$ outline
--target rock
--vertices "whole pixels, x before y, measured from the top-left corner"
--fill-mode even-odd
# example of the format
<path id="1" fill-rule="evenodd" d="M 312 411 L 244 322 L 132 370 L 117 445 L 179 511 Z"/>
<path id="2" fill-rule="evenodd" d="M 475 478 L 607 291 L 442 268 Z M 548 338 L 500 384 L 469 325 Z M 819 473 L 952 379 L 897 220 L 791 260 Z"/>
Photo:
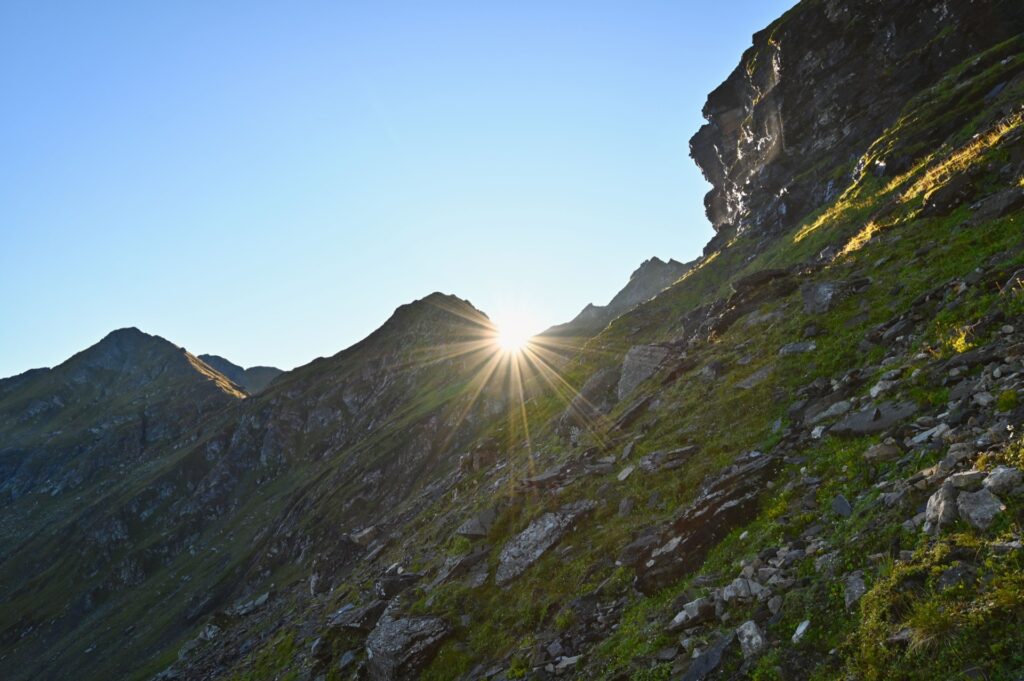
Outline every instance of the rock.
<path id="1" fill-rule="evenodd" d="M 360 531 L 354 533 L 350 535 L 351 540 L 359 546 L 368 546 L 371 542 L 379 536 L 379 529 L 375 526 L 370 526 Z"/>
<path id="2" fill-rule="evenodd" d="M 719 666 L 722 656 L 735 639 L 736 634 L 731 631 L 722 635 L 710 646 L 691 662 L 685 673 L 681 676 L 679 681 L 703 681 Z"/>
<path id="3" fill-rule="evenodd" d="M 375 584 L 375 592 L 380 599 L 389 600 L 393 598 L 414 584 L 421 579 L 423 575 L 416 573 L 407 572 L 399 574 L 388 574 L 381 577 Z"/>
<path id="4" fill-rule="evenodd" d="M 846 609 L 849 611 L 860 599 L 867 591 L 862 571 L 855 571 L 846 576 L 844 587 L 844 601 Z"/>
<path id="5" fill-rule="evenodd" d="M 955 522 L 957 518 L 957 508 L 956 503 L 958 492 L 951 484 L 943 484 L 937 491 L 930 496 L 927 502 L 925 513 L 924 531 L 930 534 L 934 534 Z"/>
<path id="6" fill-rule="evenodd" d="M 991 525 L 997 515 L 1005 508 L 998 498 L 989 489 L 985 488 L 975 492 L 965 492 L 960 494 L 957 499 L 957 506 L 961 518 L 976 529 L 985 530 Z"/>
<path id="7" fill-rule="evenodd" d="M 534 476 L 524 478 L 521 482 L 524 487 L 536 489 L 551 489 L 559 486 L 564 482 L 567 471 L 566 467 L 560 464 L 556 464 Z"/>
<path id="8" fill-rule="evenodd" d="M 912 402 L 885 402 L 850 414 L 831 428 L 830 432 L 835 435 L 846 436 L 857 436 L 881 433 L 904 421 L 917 412 L 917 405 Z"/>
<path id="9" fill-rule="evenodd" d="M 631 514 L 635 506 L 635 502 L 633 498 L 627 496 L 622 499 L 619 504 L 617 513 L 619 517 L 626 517 Z"/>
<path id="10" fill-rule="evenodd" d="M 795 342 L 787 344 L 781 347 L 777 353 L 781 356 L 809 353 L 817 349 L 817 344 L 813 341 L 804 341 L 802 342 Z"/>
<path id="11" fill-rule="evenodd" d="M 848 518 L 852 515 L 853 511 L 851 504 L 841 493 L 832 499 L 831 506 L 832 510 L 838 515 L 844 518 Z"/>
<path id="12" fill-rule="evenodd" d="M 783 600 L 782 596 L 777 595 L 773 596 L 768 600 L 767 605 L 772 615 L 778 614 L 781 610 L 783 604 Z"/>
<path id="13" fill-rule="evenodd" d="M 666 347 L 655 345 L 638 345 L 631 348 L 627 353 L 623 362 L 621 373 L 617 388 L 617 395 L 619 400 L 623 399 L 644 381 L 655 373 L 670 352 Z"/>
<path id="14" fill-rule="evenodd" d="M 451 633 L 451 627 L 439 617 L 424 616 L 382 621 L 369 635 L 366 642 L 368 678 L 374 681 L 401 681 L 419 678 L 420 673 L 431 660 L 443 641 Z"/>
<path id="15" fill-rule="evenodd" d="M 852 403 L 846 400 L 841 400 L 814 415 L 810 420 L 812 424 L 838 417 L 848 413 L 852 408 Z"/>
<path id="16" fill-rule="evenodd" d="M 668 626 L 668 631 L 675 631 L 694 626 L 712 620 L 715 615 L 715 603 L 711 598 L 703 597 L 686 603 L 670 622 Z"/>
<path id="17" fill-rule="evenodd" d="M 896 444 L 878 443 L 870 447 L 865 451 L 864 456 L 865 460 L 869 462 L 883 462 L 895 460 L 901 456 L 903 452 Z"/>
<path id="18" fill-rule="evenodd" d="M 791 639 L 794 644 L 798 643 L 802 639 L 810 625 L 810 620 L 805 620 L 799 623 Z"/>
<path id="19" fill-rule="evenodd" d="M 721 590 L 721 599 L 728 604 L 734 600 L 746 600 L 752 598 L 752 593 L 750 587 L 749 580 L 741 577 L 736 579 Z"/>
<path id="20" fill-rule="evenodd" d="M 1020 470 L 1016 468 L 1003 465 L 994 468 L 983 481 L 984 487 L 994 494 L 1003 495 L 1008 493 L 1021 484 L 1023 475 Z"/>
<path id="21" fill-rule="evenodd" d="M 606 367 L 597 371 L 590 376 L 559 418 L 557 429 L 562 436 L 568 435 L 575 429 L 588 429 L 595 420 L 612 409 L 617 398 L 615 390 L 621 376 L 619 367 Z"/>
<path id="22" fill-rule="evenodd" d="M 739 641 L 744 658 L 748 658 L 757 655 L 763 650 L 766 645 L 766 640 L 763 633 L 754 620 L 748 620 L 739 626 L 736 630 L 736 635 Z"/>
<path id="23" fill-rule="evenodd" d="M 802 286 L 800 290 L 803 302 L 804 312 L 808 314 L 823 314 L 832 309 L 848 292 L 848 288 L 843 282 L 828 281 L 824 282 L 810 282 Z"/>
<path id="24" fill-rule="evenodd" d="M 770 365 L 766 365 L 735 384 L 737 388 L 743 390 L 748 390 L 753 388 L 765 381 L 771 374 L 774 368 Z"/>
<path id="25" fill-rule="evenodd" d="M 618 473 L 617 478 L 618 481 L 621 482 L 625 481 L 632 473 L 635 469 L 634 465 L 631 464 L 626 466 Z"/>
<path id="26" fill-rule="evenodd" d="M 455 534 L 471 539 L 478 539 L 485 538 L 488 534 L 496 518 L 496 511 L 493 509 L 487 509 L 470 518 L 457 528 Z"/>
<path id="27" fill-rule="evenodd" d="M 376 625 L 388 605 L 385 600 L 374 600 L 361 607 L 356 608 L 350 604 L 342 607 L 328 618 L 328 626 L 361 631 L 371 631 Z"/>
<path id="28" fill-rule="evenodd" d="M 502 586 L 521 574 L 550 548 L 559 541 L 577 519 L 596 508 L 597 504 L 593 501 L 585 500 L 566 505 L 555 511 L 544 514 L 507 543 L 499 555 L 499 563 L 495 576 L 496 583 Z"/>
<path id="29" fill-rule="evenodd" d="M 959 490 L 974 491 L 980 488 L 984 479 L 987 477 L 985 471 L 974 471 L 972 470 L 953 474 L 948 477 L 948 482 Z"/>
<path id="30" fill-rule="evenodd" d="M 662 470 L 673 470 L 682 466 L 695 454 L 700 450 L 695 444 L 665 451 L 659 450 L 641 458 L 639 462 L 639 467 L 644 471 L 650 473 L 656 472 Z"/>
<path id="31" fill-rule="evenodd" d="M 697 498 L 671 521 L 663 534 L 673 539 L 644 555 L 641 547 L 639 557 L 634 564 L 637 573 L 633 585 L 644 594 L 649 595 L 670 584 L 699 564 L 710 549 L 736 526 L 750 520 L 756 512 L 758 499 L 777 470 L 779 459 L 754 451 L 740 456 L 731 467 L 705 479 Z"/>

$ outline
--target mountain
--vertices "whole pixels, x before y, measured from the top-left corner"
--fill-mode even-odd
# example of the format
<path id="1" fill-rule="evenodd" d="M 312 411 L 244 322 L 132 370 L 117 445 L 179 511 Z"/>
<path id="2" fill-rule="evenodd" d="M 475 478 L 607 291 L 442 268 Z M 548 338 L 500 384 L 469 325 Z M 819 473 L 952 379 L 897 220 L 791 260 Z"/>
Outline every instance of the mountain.
<path id="1" fill-rule="evenodd" d="M 639 268 L 632 273 L 626 286 L 617 293 L 607 305 L 601 306 L 589 304 L 570 322 L 554 326 L 543 332 L 542 336 L 561 337 L 588 337 L 595 334 L 620 315 L 656 295 L 675 282 L 689 270 L 693 263 L 684 264 L 672 259 L 666 262 L 654 257 L 641 263 Z"/>
<path id="2" fill-rule="evenodd" d="M 1024 400 L 1024 5 L 993 0 L 804 0 L 757 35 L 726 83 L 711 94 L 691 152 L 713 186 L 707 204 L 717 235 L 685 273 L 573 344 L 544 335 L 519 354 L 499 350 L 489 318 L 463 299 L 436 293 L 399 308 L 383 326 L 355 346 L 279 375 L 263 392 L 246 398 L 225 376 L 166 341 L 131 330 L 119 331 L 61 365 L 0 381 L 0 672 L 4 679 L 552 679 L 1016 679 L 1024 665 L 1024 457 L 1019 437 Z"/>
<path id="3" fill-rule="evenodd" d="M 206 364 L 245 390 L 247 394 L 254 395 L 263 391 L 283 371 L 277 368 L 266 366 L 257 366 L 246 368 L 239 366 L 220 356 L 207 354 L 197 356 Z"/>

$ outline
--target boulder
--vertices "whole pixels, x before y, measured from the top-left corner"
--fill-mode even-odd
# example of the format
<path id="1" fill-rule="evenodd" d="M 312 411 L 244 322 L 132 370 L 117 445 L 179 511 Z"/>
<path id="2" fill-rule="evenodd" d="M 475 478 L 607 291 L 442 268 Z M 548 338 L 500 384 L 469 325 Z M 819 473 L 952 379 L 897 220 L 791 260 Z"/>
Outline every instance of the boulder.
<path id="1" fill-rule="evenodd" d="M 924 531 L 930 534 L 935 534 L 940 530 L 956 521 L 958 513 L 956 504 L 958 492 L 952 484 L 944 484 L 928 498 L 925 515 Z"/>
<path id="2" fill-rule="evenodd" d="M 801 354 L 812 352 L 817 349 L 817 345 L 815 341 L 802 341 L 800 342 L 795 342 L 784 345 L 779 349 L 778 354 L 782 356 Z"/>
<path id="3" fill-rule="evenodd" d="M 834 497 L 831 503 L 832 510 L 838 515 L 844 518 L 848 518 L 852 515 L 853 511 L 851 504 L 842 494 L 839 494 Z"/>
<path id="4" fill-rule="evenodd" d="M 830 281 L 810 282 L 802 286 L 800 290 L 805 314 L 823 314 L 832 309 L 847 293 L 848 289 L 843 282 Z"/>
<path id="5" fill-rule="evenodd" d="M 848 611 L 860 600 L 867 591 L 862 571 L 855 571 L 846 576 L 844 586 L 844 602 L 845 606 Z"/>
<path id="6" fill-rule="evenodd" d="M 563 506 L 556 511 L 546 513 L 532 522 L 529 526 L 509 541 L 501 551 L 495 577 L 496 584 L 505 584 L 521 574 L 567 533 L 575 521 L 595 508 L 598 504 L 588 499 Z"/>
<path id="7" fill-rule="evenodd" d="M 478 539 L 485 538 L 488 534 L 496 518 L 496 511 L 493 509 L 487 509 L 475 515 L 467 520 L 456 529 L 456 534 L 471 539 Z"/>
<path id="8" fill-rule="evenodd" d="M 367 662 L 367 677 L 373 681 L 401 681 L 417 679 L 423 669 L 431 660 L 443 641 L 452 632 L 450 627 L 441 617 L 423 616 L 382 621 L 369 635 L 366 642 Z"/>
<path id="9" fill-rule="evenodd" d="M 997 515 L 1005 508 L 998 498 L 987 487 L 975 492 L 965 492 L 960 494 L 957 499 L 957 508 L 961 517 L 973 527 L 980 530 L 985 530 L 991 525 Z"/>
<path id="10" fill-rule="evenodd" d="M 379 599 L 389 600 L 410 587 L 422 578 L 422 574 L 406 572 L 399 574 L 386 574 L 379 579 L 375 584 L 375 591 Z"/>
<path id="11" fill-rule="evenodd" d="M 637 386 L 655 373 L 670 352 L 666 347 L 657 345 L 638 345 L 631 348 L 627 353 L 624 360 L 617 388 L 618 399 L 622 399 L 634 390 Z"/>
<path id="12" fill-rule="evenodd" d="M 703 681 L 719 666 L 723 655 L 731 644 L 735 641 L 736 633 L 731 631 L 724 634 L 692 661 L 684 674 L 680 677 L 680 681 Z"/>
<path id="13" fill-rule="evenodd" d="M 910 418 L 918 409 L 916 404 L 912 402 L 884 402 L 849 414 L 840 421 L 831 427 L 830 432 L 835 435 L 844 436 L 860 436 L 881 433 Z"/>
<path id="14" fill-rule="evenodd" d="M 695 454 L 700 450 L 695 444 L 664 451 L 660 450 L 652 453 L 641 458 L 639 462 L 639 466 L 644 472 L 652 473 L 661 470 L 672 470 L 682 466 Z"/>
<path id="15" fill-rule="evenodd" d="M 736 630 L 736 636 L 739 641 L 744 658 L 753 657 L 760 653 L 765 647 L 767 642 L 764 634 L 754 620 L 748 620 L 739 626 Z"/>
<path id="16" fill-rule="evenodd" d="M 1020 470 L 1014 467 L 1001 465 L 993 469 L 983 481 L 984 487 L 993 493 L 999 495 L 1008 493 L 1021 484 L 1023 475 Z"/>
<path id="17" fill-rule="evenodd" d="M 694 626 L 709 621 L 715 617 L 715 603 L 711 598 L 703 597 L 686 603 L 670 622 L 668 626 L 668 631 L 675 631 Z"/>
<path id="18" fill-rule="evenodd" d="M 387 607 L 387 602 L 383 600 L 375 600 L 357 608 L 350 604 L 347 604 L 331 615 L 328 619 L 328 626 L 367 632 L 373 629 Z"/>

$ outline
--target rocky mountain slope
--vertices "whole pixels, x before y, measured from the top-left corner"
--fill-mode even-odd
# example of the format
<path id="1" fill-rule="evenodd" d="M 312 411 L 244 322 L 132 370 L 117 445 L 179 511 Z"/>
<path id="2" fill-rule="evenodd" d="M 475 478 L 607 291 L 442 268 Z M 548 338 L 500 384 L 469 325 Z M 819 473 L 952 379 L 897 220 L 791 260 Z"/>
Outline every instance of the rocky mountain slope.
<path id="1" fill-rule="evenodd" d="M 220 356 L 208 354 L 201 354 L 199 359 L 243 389 L 248 395 L 254 395 L 262 391 L 276 378 L 283 372 L 278 368 L 266 366 L 257 366 L 245 368 L 235 364 Z"/>
<path id="2" fill-rule="evenodd" d="M 260 394 L 245 398 L 221 374 L 162 340 L 121 331 L 57 368 L 0 381 L 0 518 L 0 671 L 4 678 L 161 679 L 855 679 L 1017 678 L 1024 667 L 1024 449 L 1020 442 L 1024 374 L 1024 5 L 997 1 L 804 1 L 756 36 L 739 69 L 708 100 L 708 124 L 693 140 L 694 155 L 714 186 L 707 207 L 719 234 L 679 280 L 601 327 L 579 347 L 544 336 L 520 356 L 498 351 L 488 319 L 464 300 L 436 294 L 399 309 L 383 327 L 353 348 L 283 374 Z"/>

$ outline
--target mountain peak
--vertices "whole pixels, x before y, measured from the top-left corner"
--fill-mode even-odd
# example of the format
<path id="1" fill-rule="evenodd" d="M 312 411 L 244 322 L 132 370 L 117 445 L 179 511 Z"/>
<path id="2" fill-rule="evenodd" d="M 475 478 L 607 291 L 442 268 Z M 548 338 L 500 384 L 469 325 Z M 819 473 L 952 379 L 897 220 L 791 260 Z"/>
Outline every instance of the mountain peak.
<path id="1" fill-rule="evenodd" d="M 626 286 L 616 294 L 608 304 L 604 306 L 589 304 L 570 322 L 554 326 L 545 331 L 542 335 L 557 336 L 589 336 L 600 330 L 617 317 L 657 294 L 683 276 L 690 268 L 692 264 L 684 264 L 670 258 L 667 262 L 655 256 L 643 261 L 637 269 L 633 271 Z"/>

